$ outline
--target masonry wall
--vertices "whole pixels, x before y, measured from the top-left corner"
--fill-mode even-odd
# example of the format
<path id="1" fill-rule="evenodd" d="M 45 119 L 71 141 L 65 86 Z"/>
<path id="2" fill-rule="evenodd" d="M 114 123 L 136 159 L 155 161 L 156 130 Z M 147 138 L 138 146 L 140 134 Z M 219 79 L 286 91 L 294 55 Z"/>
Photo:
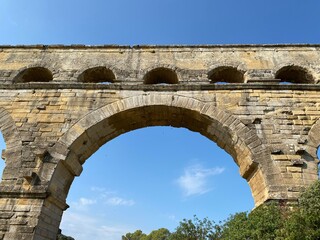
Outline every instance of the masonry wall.
<path id="1" fill-rule="evenodd" d="M 82 174 L 81 164 L 86 160 L 77 155 L 74 161 L 70 156 L 85 143 L 86 136 L 93 133 L 85 122 L 87 115 L 97 119 L 96 130 L 103 124 L 118 128 L 113 136 L 102 136 L 98 143 L 89 147 L 84 158 L 94 153 L 101 144 L 129 129 L 127 117 L 136 122 L 131 128 L 162 124 L 184 127 L 197 131 L 215 141 L 231 155 L 239 166 L 240 173 L 249 183 L 256 205 L 272 199 L 294 201 L 303 189 L 317 179 L 318 160 L 316 154 L 320 141 L 318 136 L 320 111 L 320 86 L 316 84 L 320 78 L 320 59 L 319 46 L 243 46 L 161 47 L 149 46 L 132 48 L 115 46 L 103 47 L 92 47 L 35 46 L 31 47 L 0 47 L 0 127 L 8 148 L 1 154 L 7 163 L 0 184 L 0 239 L 54 239 L 60 223 L 62 213 L 67 207 L 65 200 L 74 176 Z M 279 70 L 289 66 L 298 66 L 310 76 L 311 81 L 282 85 L 276 77 Z M 144 84 L 145 75 L 154 69 L 168 69 L 177 75 L 178 84 Z M 114 78 L 107 83 L 82 82 L 82 73 L 97 66 L 103 66 L 114 74 Z M 226 66 L 243 74 L 243 82 L 224 84 L 213 83 L 210 78 L 217 68 L 224 71 Z M 49 82 L 27 82 L 18 77 L 29 68 L 46 69 L 53 74 Z M 57 150 L 57 145 L 69 132 L 71 128 L 80 134 L 71 145 L 66 146 L 67 153 Z M 102 109 L 110 105 L 110 111 L 120 112 L 111 119 Z M 212 113 L 206 115 L 207 110 L 203 107 L 198 111 L 195 104 L 212 107 Z M 134 107 L 127 113 L 123 101 L 131 102 Z M 180 114 L 190 115 L 188 122 L 174 117 Z M 232 134 L 232 126 L 236 121 L 241 128 Z M 169 110 L 168 116 L 161 116 L 160 107 Z M 137 108 L 140 115 L 129 112 Z M 179 101 L 174 107 L 173 101 Z M 209 117 L 214 115 L 214 122 Z M 41 76 L 46 77 L 46 71 Z"/>
<path id="2" fill-rule="evenodd" d="M 104 66 L 112 70 L 115 76 L 115 82 L 121 83 L 132 84 L 142 83 L 142 79 L 148 71 L 157 67 L 165 67 L 173 69 L 178 75 L 179 83 L 209 83 L 208 73 L 218 67 L 225 66 L 231 66 L 241 71 L 245 74 L 244 82 L 255 79 L 274 79 L 278 70 L 285 66 L 298 66 L 306 68 L 313 77 L 316 83 L 320 78 L 320 68 L 319 62 L 320 56 L 319 45 L 250 45 L 192 46 L 95 46 L 91 47 L 83 46 L 20 46 L 15 47 L 9 46 L 0 46 L 0 78 L 3 83 L 11 83 L 21 70 L 31 67 L 44 67 L 49 69 L 53 73 L 53 82 L 79 82 L 78 76 L 85 70 L 93 67 Z"/>

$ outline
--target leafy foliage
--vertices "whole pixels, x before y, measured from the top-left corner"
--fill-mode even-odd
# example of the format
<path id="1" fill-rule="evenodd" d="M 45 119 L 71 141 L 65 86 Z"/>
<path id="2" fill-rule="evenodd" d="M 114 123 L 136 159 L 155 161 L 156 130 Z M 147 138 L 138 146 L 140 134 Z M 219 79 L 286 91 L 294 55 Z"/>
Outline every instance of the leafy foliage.
<path id="1" fill-rule="evenodd" d="M 300 213 L 303 219 L 304 219 L 306 231 L 306 239 L 320 239 L 320 181 L 317 181 L 306 190 L 302 195 L 299 200 L 300 208 Z"/>
<path id="2" fill-rule="evenodd" d="M 281 229 L 283 221 L 282 220 L 282 211 L 278 205 L 274 203 L 271 203 L 260 206 L 255 209 L 249 214 L 242 212 L 231 216 L 224 224 L 222 228 L 222 234 L 221 239 L 226 239 L 241 240 L 245 239 L 256 240 L 267 240 L 276 238 L 277 230 Z"/>
<path id="3" fill-rule="evenodd" d="M 289 215 L 285 223 L 283 228 L 280 233 L 278 239 L 293 240 L 316 240 L 320 239 L 320 181 L 317 181 L 312 185 L 303 193 L 299 199 L 299 204 L 297 208 Z"/>
<path id="4" fill-rule="evenodd" d="M 133 233 L 128 233 L 124 236 L 122 236 L 122 240 L 145 240 L 144 238 L 148 235 L 144 234 L 141 230 L 137 230 Z"/>
<path id="5" fill-rule="evenodd" d="M 258 207 L 249 213 L 242 212 L 232 215 L 222 224 L 217 224 L 207 218 L 200 220 L 195 215 L 193 219 L 183 219 L 172 234 L 167 228 L 162 228 L 153 231 L 148 235 L 139 230 L 122 236 L 122 240 L 232 240 L 268 240 L 272 239 L 277 240 L 320 240 L 320 180 L 312 185 L 302 194 L 296 207 L 292 209 L 285 207 L 281 207 L 278 202 L 267 203 Z M 75 239 L 61 235 L 57 240 L 73 240 Z"/>
<path id="6" fill-rule="evenodd" d="M 169 230 L 165 228 L 160 228 L 160 229 L 152 231 L 148 236 L 146 236 L 144 240 L 168 240 L 171 234 Z"/>
<path id="7" fill-rule="evenodd" d="M 218 239 L 216 235 L 219 231 L 215 231 L 215 229 L 218 229 L 218 225 L 215 225 L 215 223 L 207 218 L 200 220 L 195 215 L 193 221 L 184 219 L 176 229 L 176 231 L 170 236 L 169 240 L 213 240 Z"/>
<path id="8" fill-rule="evenodd" d="M 270 204 L 261 205 L 249 214 L 248 219 L 248 226 L 247 226 L 249 234 L 249 239 L 256 239 L 263 240 L 276 239 L 276 231 L 282 227 L 282 222 L 283 222 L 280 208 L 278 204 L 272 203 Z"/>
<path id="9" fill-rule="evenodd" d="M 228 218 L 222 227 L 222 234 L 221 239 L 228 239 L 239 240 L 248 239 L 250 235 L 250 232 L 248 226 L 248 216 L 246 212 L 241 212 L 234 215 L 233 215 Z"/>

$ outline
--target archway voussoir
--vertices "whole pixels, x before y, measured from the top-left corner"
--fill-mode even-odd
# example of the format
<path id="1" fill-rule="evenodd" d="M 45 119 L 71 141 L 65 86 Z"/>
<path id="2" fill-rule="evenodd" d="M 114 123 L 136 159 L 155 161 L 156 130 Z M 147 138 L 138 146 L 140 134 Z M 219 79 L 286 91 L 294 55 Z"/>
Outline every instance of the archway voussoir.
<path id="1" fill-rule="evenodd" d="M 112 115 L 109 110 L 107 106 L 105 106 L 103 107 L 99 109 L 98 109 L 100 114 L 102 115 L 100 116 L 105 116 L 105 118 L 107 118 L 111 116 Z"/>
<path id="2" fill-rule="evenodd" d="M 145 104 L 146 105 L 151 105 L 153 103 L 152 100 L 152 95 L 150 94 L 146 94 L 145 96 L 144 94 Z"/>
<path id="3" fill-rule="evenodd" d="M 214 106 L 210 106 L 209 104 L 209 107 L 205 110 L 206 111 L 201 113 L 204 114 L 210 117 L 211 118 L 216 120 L 217 113 L 219 112 L 218 108 Z"/>
<path id="4" fill-rule="evenodd" d="M 139 98 L 139 106 L 147 106 L 148 105 L 146 99 L 147 98 L 143 95 L 140 95 Z"/>
<path id="5" fill-rule="evenodd" d="M 320 119 L 318 119 L 311 128 L 309 132 L 307 141 L 308 145 L 317 148 L 320 144 Z"/>
<path id="6" fill-rule="evenodd" d="M 224 125 L 228 127 L 230 130 L 232 125 L 233 126 L 234 126 L 238 120 L 238 119 L 231 115 L 230 116 L 224 123 Z"/>
<path id="7" fill-rule="evenodd" d="M 198 100 L 194 100 L 193 109 L 194 110 L 200 113 L 203 108 L 204 103 Z"/>
<path id="8" fill-rule="evenodd" d="M 260 139 L 256 139 L 256 140 L 251 142 L 248 146 L 251 150 L 252 151 L 254 150 L 252 149 L 258 148 L 256 147 L 261 146 L 261 142 Z"/>
<path id="9" fill-rule="evenodd" d="M 152 92 L 152 93 L 149 94 L 149 99 L 150 97 L 149 102 L 150 100 L 150 105 L 156 105 L 157 103 L 157 95 L 156 94 Z"/>
<path id="10" fill-rule="evenodd" d="M 68 130 L 69 131 L 65 133 L 59 142 L 66 145 L 67 146 L 69 146 L 79 138 L 85 131 L 85 129 L 80 126 L 81 125 L 75 124 L 73 127 Z"/>
<path id="11" fill-rule="evenodd" d="M 179 101 L 177 103 L 177 107 L 179 107 L 183 109 L 185 109 L 188 103 L 188 98 L 183 96 L 179 96 Z"/>
<path id="12" fill-rule="evenodd" d="M 117 104 L 118 110 L 119 111 L 124 111 L 126 108 L 124 104 L 124 101 L 116 101 L 115 103 Z"/>
<path id="13" fill-rule="evenodd" d="M 172 102 L 172 96 L 168 95 L 161 94 L 159 97 L 158 102 L 160 105 L 170 106 Z"/>
<path id="14" fill-rule="evenodd" d="M 137 96 L 137 104 L 139 105 L 136 105 L 140 107 L 141 106 L 142 107 L 147 105 L 145 99 L 146 98 L 142 95 L 138 95 L 140 96 Z"/>
<path id="15" fill-rule="evenodd" d="M 177 95 L 173 95 L 173 99 L 174 98 L 171 103 L 171 107 L 172 106 L 180 108 L 184 108 L 186 103 L 186 99 L 187 100 L 184 96 Z"/>
<path id="16" fill-rule="evenodd" d="M 82 174 L 83 168 L 81 164 L 78 160 L 77 158 L 68 158 L 68 160 L 64 162 L 72 173 L 75 175 L 73 176 L 80 176 L 81 172 Z"/>
<path id="17" fill-rule="evenodd" d="M 215 117 L 217 120 L 218 121 L 222 123 L 224 122 L 222 120 L 226 117 L 227 117 L 226 113 L 220 109 L 218 108 L 216 108 L 215 115 Z"/>
<path id="18" fill-rule="evenodd" d="M 202 105 L 201 111 L 200 109 L 200 113 L 206 115 L 211 106 L 211 104 L 205 103 Z"/>
<path id="19" fill-rule="evenodd" d="M 109 116 L 111 116 L 117 113 L 116 108 L 114 104 L 115 103 L 111 103 L 107 105 L 103 108 L 108 112 L 109 112 Z"/>
<path id="20" fill-rule="evenodd" d="M 115 114 L 121 111 L 119 104 L 118 106 L 118 101 L 114 102 L 110 104 L 109 103 L 111 110 L 112 108 L 112 114 Z"/>
<path id="21" fill-rule="evenodd" d="M 132 101 L 131 105 L 132 103 L 132 108 L 135 108 L 139 106 L 139 100 L 140 96 L 133 96 L 135 97 L 131 97 L 130 100 Z"/>
<path id="22" fill-rule="evenodd" d="M 123 105 L 125 109 L 130 109 L 135 107 L 134 104 L 133 99 L 131 98 L 126 98 L 122 100 Z M 109 111 L 108 110 L 110 116 L 111 115 L 113 114 Z"/>
<path id="23" fill-rule="evenodd" d="M 99 109 L 94 111 L 94 114 L 87 115 L 87 116 L 83 118 L 78 122 L 75 124 L 77 125 L 81 128 L 86 129 L 92 126 L 106 118 L 105 111 L 101 110 L 103 109 Z"/>
<path id="24" fill-rule="evenodd" d="M 223 124 L 223 126 L 229 129 L 230 122 L 231 124 L 232 122 L 234 119 L 234 117 L 230 114 L 228 114 L 224 113 L 224 114 L 220 120 Z"/>
<path id="25" fill-rule="evenodd" d="M 187 101 L 187 103 L 186 108 L 189 109 L 195 110 L 195 100 L 191 98 L 190 97 Z"/>
<path id="26" fill-rule="evenodd" d="M 47 149 L 52 157 L 58 160 L 65 160 L 69 153 L 69 146 L 65 145 L 62 141 L 60 141 L 56 143 L 55 144 L 52 148 Z"/>

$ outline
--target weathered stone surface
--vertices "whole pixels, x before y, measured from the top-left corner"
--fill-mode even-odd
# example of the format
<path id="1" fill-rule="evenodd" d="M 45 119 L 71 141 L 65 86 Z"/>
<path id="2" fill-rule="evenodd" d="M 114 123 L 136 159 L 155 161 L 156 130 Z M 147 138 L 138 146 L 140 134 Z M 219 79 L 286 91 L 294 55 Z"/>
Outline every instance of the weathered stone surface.
<path id="1" fill-rule="evenodd" d="M 7 163 L 0 184 L 0 239 L 54 239 L 58 231 L 62 213 L 68 206 L 65 201 L 74 177 L 81 174 L 84 161 L 96 151 L 101 145 L 123 133 L 142 127 L 163 125 L 186 128 L 203 134 L 228 152 L 239 166 L 239 172 L 248 182 L 256 205 L 272 199 L 295 201 L 302 189 L 317 179 L 318 160 L 316 152 L 320 142 L 320 84 L 320 45 L 248 45 L 244 46 L 141 46 L 132 47 L 112 46 L 22 46 L 18 47 L 0 46 L 0 128 L 6 142 L 6 150 L 1 154 Z"/>

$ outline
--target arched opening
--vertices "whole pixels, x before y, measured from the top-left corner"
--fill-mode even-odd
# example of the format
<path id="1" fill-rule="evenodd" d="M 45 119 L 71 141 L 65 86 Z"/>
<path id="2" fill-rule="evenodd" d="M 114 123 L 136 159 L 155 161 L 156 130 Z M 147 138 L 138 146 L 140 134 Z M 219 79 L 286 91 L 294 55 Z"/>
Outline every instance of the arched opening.
<path id="1" fill-rule="evenodd" d="M 236 83 L 243 83 L 244 81 L 244 76 L 243 72 L 239 71 L 237 68 L 228 66 L 223 66 L 216 68 L 211 71 L 208 73 L 208 77 L 211 81 L 213 83 L 217 84 Z"/>
<path id="2" fill-rule="evenodd" d="M 61 219 L 62 213 L 66 208 L 65 202 L 71 185 L 75 176 L 79 176 L 83 169 L 82 164 L 104 144 L 124 133 L 141 128 L 156 126 L 163 126 L 182 127 L 201 134 L 214 142 L 232 156 L 233 160 L 239 168 L 240 174 L 249 184 L 256 207 L 270 198 L 268 190 L 268 177 L 262 168 L 270 166 L 271 158 L 266 154 L 267 150 L 255 132 L 247 127 L 240 121 L 222 110 L 196 100 L 181 96 L 174 96 L 170 94 L 157 94 L 149 93 L 121 100 L 105 106 L 86 115 L 69 129 L 50 152 L 51 156 L 56 156 L 58 163 L 52 174 L 48 190 L 51 194 L 49 198 L 45 200 L 55 214 L 52 218 Z M 273 169 L 273 176 L 278 173 L 277 169 Z M 40 234 L 41 228 L 38 228 L 35 234 Z M 57 230 L 60 225 L 56 225 Z"/>
<path id="3" fill-rule="evenodd" d="M 152 70 L 147 73 L 146 74 L 144 77 L 144 84 L 177 84 L 178 82 L 178 78 L 176 72 L 171 69 L 167 68 L 160 67 Z"/>
<path id="4" fill-rule="evenodd" d="M 139 229 L 146 232 L 166 226 L 172 232 L 182 218 L 191 218 L 195 213 L 199 218 L 209 217 L 217 222 L 226 219 L 230 214 L 235 212 L 251 210 L 254 205 L 250 190 L 245 180 L 240 177 L 237 166 L 233 161 L 230 155 L 218 147 L 215 143 L 199 134 L 183 128 L 161 127 L 148 127 L 123 134 L 105 144 L 83 164 L 84 170 L 80 177 L 75 179 L 69 194 L 68 201 L 70 208 L 64 214 L 60 228 L 64 234 L 79 240 L 88 239 L 120 239 L 122 234 Z M 238 202 L 233 202 L 235 197 Z"/>
<path id="5" fill-rule="evenodd" d="M 6 145 L 2 134 L 0 131 L 0 154 L 6 149 Z M 4 159 L 0 159 L 0 181 L 1 183 L 3 171 L 5 166 L 5 162 Z"/>
<path id="6" fill-rule="evenodd" d="M 37 82 L 49 82 L 53 80 L 53 76 L 51 72 L 51 71 L 46 68 L 42 67 L 32 67 L 26 69 L 21 72 L 14 78 L 14 82 L 17 83 Z"/>
<path id="7" fill-rule="evenodd" d="M 307 180 L 311 183 L 317 179 L 320 179 L 320 160 L 319 162 L 320 156 L 320 134 L 319 136 L 320 128 L 320 120 L 318 119 L 313 125 L 310 130 L 308 134 L 308 138 L 306 140 L 309 144 L 306 152 L 308 164 L 309 171 L 308 174 L 309 175 Z"/>
<path id="8" fill-rule="evenodd" d="M 101 66 L 99 67 L 94 67 L 86 70 L 81 74 L 79 75 L 78 80 L 79 82 L 90 83 L 103 83 L 107 84 L 109 83 L 113 83 L 115 79 L 115 75 L 114 75 L 113 71 L 105 67 Z"/>
<path id="9" fill-rule="evenodd" d="M 275 76 L 276 79 L 280 79 L 280 84 L 284 84 L 297 83 L 309 84 L 314 83 L 314 81 L 313 77 L 306 69 L 299 66 L 286 66 L 278 70 Z"/>

